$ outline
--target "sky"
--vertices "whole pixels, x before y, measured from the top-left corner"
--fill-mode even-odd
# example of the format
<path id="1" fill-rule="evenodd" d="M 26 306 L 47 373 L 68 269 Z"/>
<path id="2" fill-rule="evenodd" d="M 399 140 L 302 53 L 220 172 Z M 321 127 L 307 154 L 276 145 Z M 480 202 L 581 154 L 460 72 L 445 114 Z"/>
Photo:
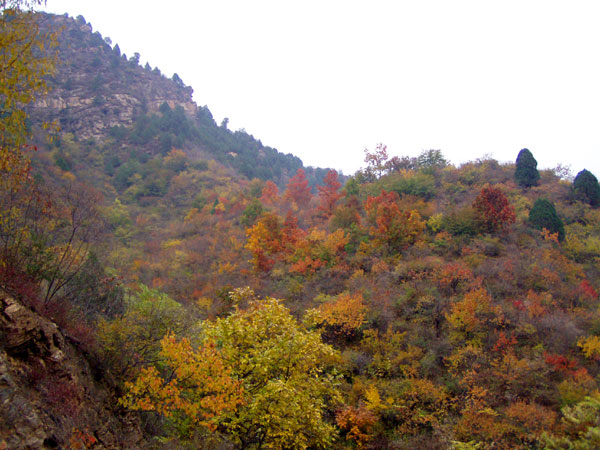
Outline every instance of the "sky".
<path id="1" fill-rule="evenodd" d="M 586 167 L 600 179 L 600 5 L 598 1 L 513 0 L 495 1 L 478 0 L 312 1 L 221 0 L 168 2 L 152 0 L 48 0 L 46 11 L 83 17 L 129 56 L 140 52 L 140 62 L 160 69 L 167 76 L 177 73 L 194 91 L 195 103 L 208 106 L 218 123 L 227 116 L 230 130 L 244 129 L 264 144 L 300 157 L 306 165 L 335 168 L 349 175 L 364 165 L 364 151 L 384 142 L 391 156 L 416 156 L 423 150 L 438 149 L 454 164 L 491 156 L 501 162 L 514 162 L 520 149 L 530 148 L 541 169 L 570 164 L 573 175 Z"/>

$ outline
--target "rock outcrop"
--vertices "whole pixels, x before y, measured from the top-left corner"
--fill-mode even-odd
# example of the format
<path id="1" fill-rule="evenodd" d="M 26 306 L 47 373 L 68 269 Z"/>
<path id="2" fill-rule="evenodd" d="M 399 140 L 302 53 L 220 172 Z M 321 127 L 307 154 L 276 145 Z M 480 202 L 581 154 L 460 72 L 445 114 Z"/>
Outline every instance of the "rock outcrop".
<path id="1" fill-rule="evenodd" d="M 159 70 L 141 67 L 135 57 L 129 59 L 106 42 L 98 32 L 93 33 L 91 26 L 82 19 L 78 20 L 64 16 L 41 14 L 40 23 L 44 30 L 54 30 L 58 32 L 58 56 L 55 74 L 49 81 L 50 93 L 36 103 L 34 109 L 36 117 L 49 122 L 55 121 L 63 131 L 73 133 L 81 139 L 102 137 L 114 126 L 131 126 L 135 117 L 140 114 L 157 112 L 162 104 L 166 103 L 172 108 L 180 106 L 190 115 L 196 114 L 197 106 L 192 99 L 193 88 L 184 85 L 178 78 L 179 82 L 164 77 Z"/>
<path id="2" fill-rule="evenodd" d="M 96 380 L 90 363 L 82 351 L 61 333 L 57 325 L 32 311 L 13 298 L 0 295 L 0 448 L 13 450 L 61 448 L 132 449 L 146 448 L 137 418 L 119 411 L 113 392 L 105 382 Z"/>

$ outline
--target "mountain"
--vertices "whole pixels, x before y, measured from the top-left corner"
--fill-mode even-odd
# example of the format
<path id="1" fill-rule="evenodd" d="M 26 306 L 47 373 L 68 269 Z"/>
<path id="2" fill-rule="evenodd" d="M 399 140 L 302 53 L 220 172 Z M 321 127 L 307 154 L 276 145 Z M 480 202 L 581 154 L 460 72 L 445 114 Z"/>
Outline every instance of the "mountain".
<path id="1" fill-rule="evenodd" d="M 335 171 L 302 169 L 299 160 L 263 146 L 251 136 L 216 125 L 207 108 L 190 103 L 191 92 L 176 76 L 171 81 L 119 54 L 81 18 L 42 16 L 46 25 L 62 25 L 59 69 L 51 81 L 55 90 L 29 113 L 37 151 L 31 153 L 32 171 L 20 173 L 20 185 L 0 185 L 0 379 L 0 447 L 155 448 L 516 449 L 598 448 L 600 407 L 600 211 L 592 193 L 600 192 L 597 178 L 586 170 L 574 177 L 565 167 L 539 171 L 534 154 L 544 149 L 515 149 L 516 163 L 502 164 L 486 156 L 454 167 L 439 150 L 427 150 L 415 158 L 389 154 L 385 144 L 366 152 L 366 166 L 345 180 Z M 57 120 L 62 126 L 47 143 L 41 122 Z M 64 399 L 76 397 L 84 401 L 81 411 Z M 101 423 L 108 422 L 115 431 L 108 434 Z"/>
<path id="2" fill-rule="evenodd" d="M 36 121 L 54 121 L 63 133 L 71 133 L 80 140 L 94 140 L 100 142 L 109 137 L 113 138 L 118 146 L 140 148 L 148 155 L 165 154 L 174 147 L 182 149 L 195 158 L 214 159 L 225 166 L 233 168 L 246 177 L 274 181 L 281 186 L 303 165 L 300 159 L 290 154 L 283 154 L 263 144 L 243 130 L 235 131 L 228 130 L 225 123 L 218 127 L 206 106 L 198 107 L 192 99 L 193 88 L 185 85 L 176 74 L 169 80 L 156 68 L 139 66 L 139 54 L 128 57 L 120 52 L 118 45 L 112 46 L 81 17 L 74 19 L 69 17 L 43 14 L 41 18 L 42 31 L 58 30 L 58 62 L 54 76 L 49 80 L 50 94 L 36 103 L 32 111 Z M 305 168 L 312 186 L 321 181 L 327 170 Z"/>

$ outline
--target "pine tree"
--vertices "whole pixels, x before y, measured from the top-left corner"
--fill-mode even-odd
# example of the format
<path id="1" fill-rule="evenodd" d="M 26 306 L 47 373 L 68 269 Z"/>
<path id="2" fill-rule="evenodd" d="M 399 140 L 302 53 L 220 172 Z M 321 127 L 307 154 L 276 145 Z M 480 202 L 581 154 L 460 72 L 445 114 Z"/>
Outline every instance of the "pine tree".
<path id="1" fill-rule="evenodd" d="M 537 167 L 537 162 L 530 151 L 525 148 L 520 151 L 517 157 L 516 162 L 515 179 L 518 185 L 524 187 L 536 186 L 540 177 Z"/>
<path id="2" fill-rule="evenodd" d="M 600 205 L 600 186 L 596 177 L 592 173 L 585 169 L 578 173 L 574 180 L 573 185 L 577 199 L 587 203 L 594 207 Z"/>
<path id="3" fill-rule="evenodd" d="M 559 241 L 564 240 L 565 235 L 563 223 L 557 213 L 553 203 L 546 199 L 537 199 L 529 213 L 529 221 L 534 227 L 541 230 L 545 228 L 552 233 L 558 233 L 558 237 Z"/>

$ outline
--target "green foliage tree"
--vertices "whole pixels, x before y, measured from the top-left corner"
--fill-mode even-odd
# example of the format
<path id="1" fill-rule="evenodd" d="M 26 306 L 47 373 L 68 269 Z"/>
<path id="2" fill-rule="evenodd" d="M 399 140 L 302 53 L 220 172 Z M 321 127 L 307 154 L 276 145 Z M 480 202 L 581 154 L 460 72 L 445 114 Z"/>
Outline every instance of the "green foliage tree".
<path id="1" fill-rule="evenodd" d="M 100 319 L 98 325 L 98 337 L 102 347 L 104 363 L 113 370 L 118 377 L 127 378 L 131 376 L 134 368 L 143 367 L 156 360 L 160 351 L 160 341 L 169 332 L 180 334 L 187 328 L 188 324 L 187 316 L 182 306 L 165 294 L 142 285 L 136 293 L 128 296 L 125 301 L 125 312 L 111 320 Z"/>
<path id="2" fill-rule="evenodd" d="M 596 177 L 590 172 L 585 169 L 578 173 L 573 182 L 573 186 L 577 199 L 587 203 L 594 207 L 600 205 L 600 186 Z"/>
<path id="3" fill-rule="evenodd" d="M 518 185 L 524 187 L 536 186 L 540 177 L 537 167 L 537 162 L 530 151 L 524 147 L 519 153 L 516 160 L 515 179 Z"/>
<path id="4" fill-rule="evenodd" d="M 545 433 L 540 437 L 543 444 L 543 448 L 547 450 L 569 449 L 580 450 L 588 450 L 600 448 L 600 393 L 596 392 L 582 401 L 572 406 L 566 406 L 561 411 L 563 414 L 563 425 L 566 433 L 563 437 Z"/>
<path id="5" fill-rule="evenodd" d="M 417 158 L 417 164 L 419 168 L 423 170 L 430 171 L 436 168 L 442 168 L 448 165 L 448 161 L 445 159 L 441 150 L 430 149 L 425 151 L 421 152 Z"/>
<path id="6" fill-rule="evenodd" d="M 541 230 L 545 228 L 552 233 L 558 233 L 558 240 L 563 241 L 565 237 L 564 226 L 562 221 L 557 213 L 553 203 L 546 199 L 537 199 L 529 213 L 529 221 L 534 227 Z"/>

